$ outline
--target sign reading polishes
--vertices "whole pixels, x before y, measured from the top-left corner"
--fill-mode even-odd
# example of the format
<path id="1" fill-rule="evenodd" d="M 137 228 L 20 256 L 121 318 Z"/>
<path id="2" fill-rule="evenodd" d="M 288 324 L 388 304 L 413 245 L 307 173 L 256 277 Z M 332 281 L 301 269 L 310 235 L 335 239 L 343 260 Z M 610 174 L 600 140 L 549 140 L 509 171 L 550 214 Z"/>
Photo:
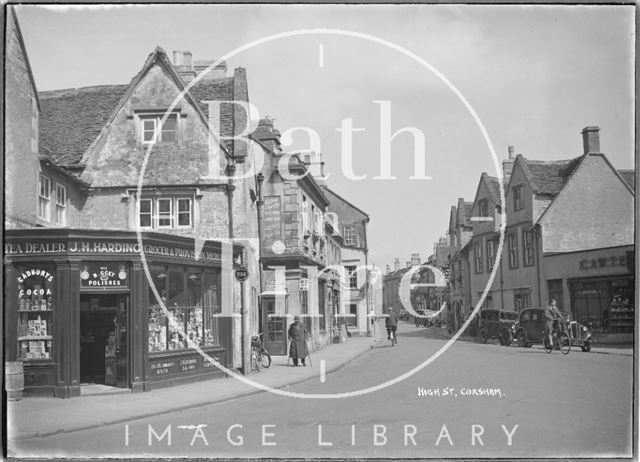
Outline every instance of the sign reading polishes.
<path id="1" fill-rule="evenodd" d="M 91 263 L 82 263 L 81 270 L 80 276 L 81 280 L 81 288 L 128 288 L 128 274 L 126 264 L 121 262 L 93 262 Z"/>

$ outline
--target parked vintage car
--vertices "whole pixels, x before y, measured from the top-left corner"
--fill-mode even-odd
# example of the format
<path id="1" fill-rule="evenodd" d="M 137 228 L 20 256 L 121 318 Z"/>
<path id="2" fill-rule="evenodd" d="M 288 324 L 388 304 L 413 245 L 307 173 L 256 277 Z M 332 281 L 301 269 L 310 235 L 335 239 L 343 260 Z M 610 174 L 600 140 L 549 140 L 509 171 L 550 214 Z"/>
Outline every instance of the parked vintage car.
<path id="1" fill-rule="evenodd" d="M 415 312 L 420 316 L 414 316 L 414 320 L 415 324 L 416 327 L 423 326 L 427 327 L 429 324 L 429 319 L 427 315 L 427 311 L 419 309 Z"/>
<path id="2" fill-rule="evenodd" d="M 501 345 L 510 345 L 513 339 L 511 336 L 512 328 L 516 321 L 517 315 L 515 312 L 504 311 L 495 309 L 484 309 L 479 313 L 478 337 L 481 342 L 486 343 L 489 338 L 497 338 Z"/>
<path id="3" fill-rule="evenodd" d="M 524 347 L 529 347 L 534 343 L 542 343 L 544 339 L 545 319 L 545 310 L 541 308 L 529 308 L 522 311 L 514 328 L 515 332 L 515 338 L 519 346 Z M 585 352 L 590 351 L 593 341 L 592 335 L 589 329 L 576 321 L 571 321 L 569 313 L 563 313 L 568 321 L 568 325 L 567 329 L 570 337 L 572 346 L 580 347 Z"/>

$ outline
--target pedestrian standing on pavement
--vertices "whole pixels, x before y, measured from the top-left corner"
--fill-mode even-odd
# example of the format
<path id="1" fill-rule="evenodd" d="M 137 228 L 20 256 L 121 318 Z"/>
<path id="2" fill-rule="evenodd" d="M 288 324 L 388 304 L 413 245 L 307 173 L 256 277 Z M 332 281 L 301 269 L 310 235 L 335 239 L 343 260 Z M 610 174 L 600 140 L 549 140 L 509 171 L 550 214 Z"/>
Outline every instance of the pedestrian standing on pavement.
<path id="1" fill-rule="evenodd" d="M 387 340 L 391 340 L 391 332 L 393 332 L 397 344 L 397 339 L 396 332 L 398 323 L 398 319 L 396 314 L 393 309 L 393 307 L 388 307 L 388 312 L 387 317 L 385 322 L 385 326 L 387 331 Z"/>
<path id="2" fill-rule="evenodd" d="M 300 316 L 294 316 L 294 323 L 288 328 L 288 337 L 291 343 L 290 344 L 289 357 L 292 358 L 294 366 L 298 366 L 298 360 L 301 360 L 302 366 L 306 366 L 305 359 L 309 354 L 306 343 L 307 333 L 305 326 L 301 323 Z"/>

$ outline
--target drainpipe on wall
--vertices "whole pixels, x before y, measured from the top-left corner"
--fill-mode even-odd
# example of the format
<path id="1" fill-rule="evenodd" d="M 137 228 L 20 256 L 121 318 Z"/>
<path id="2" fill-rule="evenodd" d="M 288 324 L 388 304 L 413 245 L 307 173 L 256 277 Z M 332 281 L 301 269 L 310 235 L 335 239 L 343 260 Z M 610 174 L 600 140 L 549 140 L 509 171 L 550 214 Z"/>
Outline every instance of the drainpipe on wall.
<path id="1" fill-rule="evenodd" d="M 366 273 L 365 294 L 366 307 L 365 308 L 365 317 L 367 328 L 367 332 L 368 336 L 371 336 L 371 324 L 370 319 L 366 317 L 370 311 L 370 270 L 368 266 L 368 247 L 367 240 L 366 225 L 369 221 L 369 217 L 362 220 L 363 229 L 365 262 Z"/>
<path id="2" fill-rule="evenodd" d="M 539 225 L 535 225 L 532 229 L 532 233 L 535 238 L 534 240 L 535 246 L 536 261 L 537 283 L 538 306 L 542 307 L 545 306 L 542 301 L 541 296 L 541 283 L 542 285 L 541 277 L 541 273 L 540 244 L 540 229 Z"/>
<path id="3" fill-rule="evenodd" d="M 256 203 L 257 207 L 257 216 L 258 238 L 259 244 L 258 248 L 259 254 L 258 262 L 259 280 L 259 294 L 264 290 L 263 285 L 262 251 L 262 233 L 261 226 L 263 201 L 262 192 L 262 185 L 264 180 L 264 176 L 261 172 L 256 177 L 257 198 L 258 198 Z M 263 316 L 261 299 L 259 295 L 258 300 L 259 332 L 263 332 Z"/>
<path id="4" fill-rule="evenodd" d="M 241 304 L 240 308 L 241 326 L 241 337 L 240 341 L 241 345 L 241 366 L 243 375 L 247 375 L 249 371 L 249 366 L 248 362 L 249 354 L 249 341 L 246 331 L 247 322 L 246 317 L 246 312 L 244 288 L 244 283 L 240 283 L 240 296 Z M 228 200 L 229 239 L 233 242 L 234 234 L 233 205 L 233 193 L 236 188 L 233 178 L 235 174 L 236 168 L 235 164 L 231 163 L 226 167 L 226 172 L 228 179 L 226 189 Z M 246 257 L 242 257 L 244 262 Z"/>

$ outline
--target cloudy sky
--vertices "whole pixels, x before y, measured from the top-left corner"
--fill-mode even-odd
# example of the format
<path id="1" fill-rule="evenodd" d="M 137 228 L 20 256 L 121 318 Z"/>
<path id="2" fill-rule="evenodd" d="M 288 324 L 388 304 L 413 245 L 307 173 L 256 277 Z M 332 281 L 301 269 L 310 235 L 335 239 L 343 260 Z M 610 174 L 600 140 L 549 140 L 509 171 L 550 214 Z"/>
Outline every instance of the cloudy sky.
<path id="1" fill-rule="evenodd" d="M 493 158 L 479 128 L 462 101 L 444 80 L 448 81 L 474 109 L 487 131 L 501 163 L 510 145 L 530 159 L 551 160 L 568 159 L 582 154 L 581 129 L 592 124 L 601 127 L 601 149 L 617 168 L 633 168 L 633 113 L 634 11 L 633 6 L 597 6 L 329 5 L 169 5 L 153 6 L 58 8 L 25 5 L 17 10 L 38 90 L 128 83 L 157 45 L 166 51 L 190 49 L 195 59 L 218 58 L 246 44 L 283 32 L 314 28 L 317 32 L 271 40 L 230 56 L 228 68 L 245 67 L 248 76 L 250 100 L 262 115 L 272 116 L 281 132 L 297 127 L 309 127 L 319 133 L 330 187 L 370 214 L 369 239 L 371 261 L 383 268 L 397 257 L 406 262 L 413 251 L 425 258 L 432 252 L 434 242 L 447 231 L 449 208 L 461 197 L 473 201 L 481 171 L 496 175 Z M 416 133 L 402 132 L 391 142 L 391 173 L 396 179 L 380 179 L 381 139 L 381 106 L 390 107 L 391 134 L 408 126 Z M 339 129 L 344 119 L 351 119 L 354 129 L 352 144 L 354 175 L 367 177 L 358 181 L 347 177 L 342 164 L 346 151 Z M 424 149 L 417 152 L 425 161 L 425 174 L 432 179 L 413 179 L 415 138 L 425 137 Z M 289 149 L 306 149 L 309 144 L 308 137 L 298 130 Z M 372 36 L 373 40 L 341 34 L 320 33 L 319 29 L 337 29 Z M 425 66 L 401 51 L 406 50 L 426 62 Z"/>

